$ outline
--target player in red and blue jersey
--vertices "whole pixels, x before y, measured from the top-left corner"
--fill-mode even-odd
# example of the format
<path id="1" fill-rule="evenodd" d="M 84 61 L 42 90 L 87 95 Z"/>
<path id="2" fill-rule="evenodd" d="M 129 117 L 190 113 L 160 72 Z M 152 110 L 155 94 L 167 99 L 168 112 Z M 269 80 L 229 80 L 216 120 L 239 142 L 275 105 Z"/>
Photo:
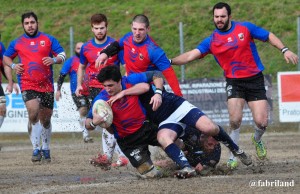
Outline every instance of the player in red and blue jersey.
<path id="1" fill-rule="evenodd" d="M 6 75 L 4 71 L 3 59 L 3 55 L 6 50 L 5 47 L 1 41 L 0 44 L 0 71 L 1 69 L 0 77 L 0 85 L 1 83 L 0 90 L 0 129 L 2 125 L 6 114 L 6 99 L 4 91 L 2 85 L 2 75 L 7 79 Z M 14 84 L 13 86 L 16 93 L 17 94 L 19 93 L 19 89 L 14 82 Z M 1 38 L 1 33 L 0 35 L 0 40 Z"/>
<path id="2" fill-rule="evenodd" d="M 94 38 L 93 38 L 84 44 L 80 52 L 80 63 L 79 67 L 78 72 L 76 95 L 79 96 L 81 95 L 82 85 L 84 74 L 86 74 L 85 76 L 88 81 L 89 92 L 90 92 L 89 96 L 92 101 L 99 93 L 103 87 L 97 80 L 97 76 L 101 68 L 96 68 L 95 62 L 101 51 L 113 42 L 115 41 L 115 39 L 107 35 L 107 28 L 108 24 L 107 17 L 103 14 L 94 14 L 91 18 L 91 29 L 94 34 Z M 108 59 L 107 65 L 119 65 L 120 61 L 117 55 L 115 55 Z"/>
<path id="3" fill-rule="evenodd" d="M 98 95 L 94 100 L 102 99 L 110 103 L 113 111 L 113 132 L 119 143 L 120 147 L 131 162 L 133 166 L 137 167 L 143 164 L 135 157 L 136 149 L 142 144 L 145 150 L 146 143 L 149 137 L 145 136 L 144 138 L 137 134 L 146 117 L 158 127 L 157 140 L 169 157 L 182 169 L 174 174 L 179 178 L 187 178 L 195 175 L 196 173 L 189 163 L 181 150 L 174 142 L 179 137 L 183 134 L 185 130 L 190 130 L 186 126 L 194 127 L 205 134 L 213 136 L 216 140 L 220 141 L 238 156 L 245 165 L 250 165 L 252 161 L 231 139 L 221 127 L 215 124 L 199 109 L 181 97 L 163 90 L 163 79 L 160 71 L 152 71 L 136 74 L 132 74 L 121 79 L 120 72 L 116 67 L 109 66 L 102 69 L 98 76 L 98 80 L 104 85 L 105 90 Z M 97 125 L 103 122 L 103 118 L 90 108 L 86 125 L 87 129 L 92 129 Z M 149 82 L 153 80 L 155 86 L 150 90 L 145 85 L 144 88 L 130 87 L 132 84 L 136 84 L 142 82 Z M 138 99 L 136 95 L 143 94 Z M 138 138 L 139 144 L 136 143 Z M 143 138 L 144 142 L 140 142 Z"/>
<path id="4" fill-rule="evenodd" d="M 251 110 L 255 125 L 255 132 L 252 137 L 252 141 L 256 148 L 257 155 L 261 159 L 266 158 L 267 152 L 263 142 L 261 139 L 268 125 L 268 105 L 264 83 L 264 77 L 262 72 L 264 67 L 259 57 L 257 49 L 254 40 L 256 39 L 264 42 L 268 42 L 282 52 L 287 63 L 297 64 L 299 59 L 298 56 L 285 47 L 281 40 L 272 33 L 250 22 L 237 22 L 231 20 L 231 9 L 228 4 L 220 2 L 213 7 L 213 16 L 216 29 L 213 33 L 199 44 L 197 48 L 182 54 L 176 57 L 171 60 L 173 64 L 180 65 L 185 64 L 196 59 L 203 57 L 207 54 L 212 54 L 217 62 L 224 71 L 224 75 L 226 79 L 227 100 L 230 122 L 231 137 L 238 145 L 240 128 L 242 120 L 243 108 L 246 102 Z M 236 168 L 237 164 L 236 160 L 232 154 L 227 163 L 230 168 Z"/>
<path id="5" fill-rule="evenodd" d="M 2 73 L 5 77 L 5 74 L 3 64 L 3 55 L 6 49 L 5 48 L 5 47 L 1 41 L 0 44 L 0 67 L 1 71 L 0 76 L 1 87 L 0 88 L 0 129 L 2 125 L 6 114 L 6 99 L 4 91 L 2 85 Z"/>
<path id="6" fill-rule="evenodd" d="M 12 69 L 16 72 L 23 99 L 27 108 L 29 121 L 28 125 L 28 129 L 33 148 L 32 162 L 38 162 L 42 159 L 47 162 L 51 162 L 50 151 L 50 144 L 52 127 L 51 124 L 51 117 L 53 113 L 54 99 L 54 93 L 53 72 L 52 65 L 58 63 L 64 62 L 66 56 L 64 50 L 57 39 L 50 35 L 39 31 L 38 28 L 38 19 L 35 13 L 31 12 L 23 13 L 21 19 L 23 28 L 25 33 L 16 39 L 12 41 L 4 54 L 5 72 L 7 72 L 8 84 L 7 90 L 11 93 L 13 84 L 12 77 Z M 19 62 L 14 64 L 12 60 L 18 55 Z M 42 138 L 42 147 L 40 147 L 40 141 Z"/>
<path id="7" fill-rule="evenodd" d="M 133 86 L 137 79 L 141 82 L 151 82 L 156 75 L 154 72 L 147 72 L 135 77 L 128 78 L 124 76 L 122 78 L 119 68 L 112 66 L 107 66 L 100 71 L 97 78 L 103 84 L 104 88 L 93 101 L 92 106 L 96 100 L 100 99 L 107 100 L 114 96 L 122 94 L 125 89 L 129 88 L 128 92 L 132 88 L 137 87 L 139 88 L 137 93 L 125 93 L 129 95 L 113 103 L 112 107 L 113 115 L 113 123 L 111 128 L 120 147 L 131 163 L 138 171 L 142 177 L 147 178 L 160 176 L 160 172 L 154 167 L 149 153 L 148 145 L 158 146 L 159 145 L 156 138 L 156 131 L 150 123 L 146 121 L 146 113 L 144 108 L 140 102 L 138 94 L 140 94 L 149 90 L 149 85 L 145 83 L 141 83 Z M 88 114 L 86 122 L 86 128 L 92 130 L 103 121 L 103 118 L 101 117 L 91 108 Z M 158 82 L 163 82 L 163 79 L 154 79 L 154 85 Z M 98 161 L 90 161 L 94 163 Z M 155 107 L 156 102 L 153 102 Z"/>
<path id="8" fill-rule="evenodd" d="M 99 69 L 95 67 L 95 62 L 101 51 L 113 42 L 115 41 L 115 39 L 107 35 L 107 30 L 108 22 L 107 17 L 103 14 L 94 14 L 91 18 L 91 29 L 94 34 L 94 37 L 83 45 L 80 54 L 80 63 L 77 74 L 78 75 L 77 82 L 77 88 L 75 94 L 80 97 L 84 88 L 82 87 L 83 77 L 88 84 L 89 92 L 89 96 L 90 103 L 99 93 L 103 87 L 96 78 L 101 68 Z M 105 129 L 102 132 L 102 143 L 104 155 L 109 163 L 112 158 L 114 151 L 118 153 L 119 157 L 117 162 L 112 164 L 114 166 L 123 166 L 127 165 L 128 161 L 127 159 L 119 148 L 113 135 L 109 134 Z M 109 58 L 106 65 L 115 65 L 119 66 L 120 61 L 118 56 L 116 55 Z M 101 154 L 98 155 L 101 157 Z"/>
<path id="9" fill-rule="evenodd" d="M 107 59 L 122 50 L 124 53 L 124 57 L 125 69 L 128 76 L 132 73 L 138 73 L 147 71 L 158 70 L 162 72 L 168 83 L 176 95 L 182 96 L 178 80 L 174 71 L 165 53 L 148 34 L 150 30 L 150 23 L 148 19 L 145 15 L 139 14 L 134 17 L 132 21 L 131 28 L 132 32 L 130 32 L 101 52 L 104 53 L 97 58 L 96 66 L 100 66 L 107 63 Z"/>
<path id="10" fill-rule="evenodd" d="M 66 60 L 61 69 L 57 84 L 57 90 L 55 96 L 57 102 L 62 97 L 61 92 L 61 88 L 64 81 L 64 79 L 68 74 L 70 78 L 70 87 L 72 98 L 76 106 L 80 116 L 79 121 L 80 127 L 83 135 L 83 139 L 85 143 L 93 143 L 93 139 L 89 136 L 88 130 L 85 128 L 84 124 L 88 110 L 90 103 L 88 97 L 85 95 L 80 96 L 76 96 L 75 92 L 77 85 L 77 72 L 80 61 L 79 56 L 80 58 L 80 51 L 83 44 L 83 42 L 77 42 L 75 46 L 75 55 Z"/>

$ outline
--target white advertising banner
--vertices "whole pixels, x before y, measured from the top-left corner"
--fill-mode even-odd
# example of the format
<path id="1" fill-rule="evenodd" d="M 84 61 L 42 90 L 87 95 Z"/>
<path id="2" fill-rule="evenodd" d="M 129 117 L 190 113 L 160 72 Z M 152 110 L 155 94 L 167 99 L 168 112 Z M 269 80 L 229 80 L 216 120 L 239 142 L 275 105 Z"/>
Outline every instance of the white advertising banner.
<path id="1" fill-rule="evenodd" d="M 278 82 L 278 91 L 279 111 L 279 116 L 280 122 L 300 122 L 300 71 L 296 71 L 292 72 L 278 72 L 277 76 Z"/>
<path id="2" fill-rule="evenodd" d="M 52 119 L 52 132 L 78 132 L 80 131 L 78 119 L 80 114 L 76 111 L 76 107 L 72 99 L 70 91 L 70 83 L 64 83 L 61 90 L 62 97 L 59 101 L 55 101 Z M 6 106 L 7 110 L 5 119 L 1 128 L 0 132 L 27 132 L 28 118 L 28 113 L 22 98 L 21 94 L 17 95 L 14 93 L 6 96 Z M 3 89 L 5 91 L 7 84 L 2 84 Z M 55 86 L 56 89 L 56 83 Z"/>

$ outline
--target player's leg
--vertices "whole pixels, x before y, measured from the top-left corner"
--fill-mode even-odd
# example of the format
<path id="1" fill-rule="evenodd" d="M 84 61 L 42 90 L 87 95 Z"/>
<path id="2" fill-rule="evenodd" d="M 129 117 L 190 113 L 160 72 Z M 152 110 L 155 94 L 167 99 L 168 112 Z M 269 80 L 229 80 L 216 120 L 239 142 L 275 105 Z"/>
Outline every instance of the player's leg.
<path id="1" fill-rule="evenodd" d="M 25 103 L 28 114 L 28 131 L 31 142 L 33 147 L 32 162 L 39 162 L 41 159 L 40 140 L 41 135 L 42 127 L 39 121 L 38 115 L 39 111 L 40 103 L 37 97 L 37 94 L 33 91 L 26 91 L 22 93 L 23 100 Z"/>
<path id="2" fill-rule="evenodd" d="M 110 133 L 105 129 L 103 127 L 102 134 L 102 142 L 103 154 L 107 156 L 107 160 L 111 163 L 113 157 L 114 149 L 115 151 L 116 139 L 114 137 L 114 135 Z"/>
<path id="3" fill-rule="evenodd" d="M 252 141 L 256 148 L 257 156 L 260 158 L 258 159 L 263 159 L 266 157 L 267 153 L 267 151 L 263 141 L 262 142 L 262 137 L 265 132 L 268 125 L 268 105 L 267 100 L 261 100 L 257 101 L 254 101 L 248 102 L 250 108 L 252 112 L 252 114 L 255 124 L 255 132 L 253 136 L 252 134 Z"/>
<path id="4" fill-rule="evenodd" d="M 264 133 L 265 132 L 268 125 L 268 105 L 265 87 L 264 81 L 264 77 L 262 73 L 259 74 L 255 76 L 253 76 L 249 81 L 248 79 L 245 85 L 246 91 L 246 99 L 250 108 L 252 112 L 253 119 L 255 124 L 255 132 L 253 136 L 252 137 L 252 141 L 256 148 L 257 155 L 260 159 L 264 159 L 267 155 L 267 151 L 265 146 L 261 138 Z"/>
<path id="5" fill-rule="evenodd" d="M 93 139 L 89 136 L 89 132 L 88 131 L 85 127 L 85 123 L 87 112 L 88 114 L 88 109 L 90 105 L 90 103 L 88 97 L 89 96 L 83 96 L 77 97 L 75 93 L 73 93 L 72 96 L 73 101 L 75 104 L 79 113 L 79 120 L 80 130 L 82 131 L 83 139 L 84 143 L 93 143 Z"/>
<path id="6" fill-rule="evenodd" d="M 51 161 L 50 151 L 50 147 L 52 130 L 51 118 L 53 113 L 54 97 L 54 93 L 48 92 L 50 93 L 40 93 L 41 102 L 40 103 L 40 108 L 39 117 L 42 127 L 42 135 L 41 133 L 42 141 L 42 149 L 43 157 L 44 161 L 49 162 Z"/>
<path id="7" fill-rule="evenodd" d="M 78 111 L 79 111 L 80 118 L 79 119 L 80 128 L 82 132 L 83 138 L 84 143 L 93 143 L 93 139 L 94 138 L 90 137 L 89 132 L 85 127 L 85 122 L 88 109 L 87 107 L 80 107 Z"/>
<path id="8" fill-rule="evenodd" d="M 117 142 L 116 141 L 115 148 L 114 152 L 118 154 L 118 159 L 117 161 L 112 163 L 113 168 L 114 167 L 127 166 L 127 165 L 129 162 L 129 161 L 125 155 L 120 148 Z"/>
<path id="9" fill-rule="evenodd" d="M 2 125 L 6 114 L 6 99 L 2 86 L 0 86 L 0 129 Z"/>
<path id="10" fill-rule="evenodd" d="M 176 139 L 177 139 L 179 135 L 177 134 L 182 134 L 184 126 L 179 124 L 170 123 L 166 123 L 159 126 L 159 130 L 157 134 L 157 139 L 160 144 L 168 156 L 179 166 L 180 170 L 176 172 L 175 173 L 174 175 L 179 178 L 186 178 L 191 177 L 196 175 L 196 171 L 193 169 L 185 156 L 184 152 L 174 143 Z"/>
<path id="11" fill-rule="evenodd" d="M 2 125 L 6 114 L 6 106 L 5 102 L 3 103 L 2 104 L 3 100 L 2 101 L 3 96 L 0 96 L 0 129 Z M 5 99 L 5 96 L 4 97 Z"/>
<path id="12" fill-rule="evenodd" d="M 229 129 L 229 133 L 231 138 L 235 144 L 239 145 L 240 128 L 242 120 L 243 110 L 245 104 L 245 100 L 242 98 L 229 98 L 227 103 L 229 115 L 229 123 L 230 121 Z M 238 165 L 237 159 L 236 158 L 231 151 L 230 153 L 229 151 L 229 158 L 227 162 L 227 166 L 232 169 L 235 169 Z"/>
<path id="13" fill-rule="evenodd" d="M 98 166 L 107 169 L 109 169 L 112 162 L 113 154 L 115 149 L 116 141 L 113 134 L 110 134 L 107 130 L 103 128 L 102 131 L 102 146 L 103 154 L 97 154 L 99 155 L 95 157 L 91 159 L 90 158 L 90 163 L 95 166 Z"/>
<path id="14" fill-rule="evenodd" d="M 117 140 L 117 144 L 118 142 L 120 148 L 125 155 L 129 160 L 132 166 L 136 168 L 138 172 L 138 175 L 142 178 L 158 178 L 162 176 L 161 172 L 154 166 L 152 161 L 151 158 L 151 154 L 149 150 L 149 145 L 156 146 L 160 145 L 159 144 L 157 140 L 157 134 L 153 127 L 150 124 L 146 122 L 139 130 L 132 134 L 124 138 L 120 139 Z"/>
<path id="15" fill-rule="evenodd" d="M 188 113 L 182 120 L 182 122 L 190 126 L 192 126 L 196 128 L 206 135 L 210 135 L 211 136 L 218 141 L 222 143 L 227 147 L 228 147 L 230 151 L 242 161 L 245 165 L 249 165 L 253 163 L 251 159 L 244 151 L 240 149 L 238 145 L 236 145 L 230 137 L 225 131 L 222 127 L 217 125 L 203 113 L 200 109 L 196 108 L 195 108 L 188 112 Z"/>

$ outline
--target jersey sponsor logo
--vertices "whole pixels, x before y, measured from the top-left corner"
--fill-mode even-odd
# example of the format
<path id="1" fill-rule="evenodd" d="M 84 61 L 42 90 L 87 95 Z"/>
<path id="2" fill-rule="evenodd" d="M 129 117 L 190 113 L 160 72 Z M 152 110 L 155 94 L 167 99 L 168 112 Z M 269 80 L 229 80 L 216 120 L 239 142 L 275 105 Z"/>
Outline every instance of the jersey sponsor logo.
<path id="1" fill-rule="evenodd" d="M 140 161 L 142 158 L 140 154 L 140 150 L 138 149 L 133 150 L 130 154 L 130 156 L 134 157 L 136 161 Z"/>
<path id="2" fill-rule="evenodd" d="M 227 95 L 228 97 L 232 95 L 232 85 L 228 85 L 226 89 L 227 93 Z"/>
<path id="3" fill-rule="evenodd" d="M 40 45 L 44 47 L 45 45 L 45 41 L 43 39 L 41 42 L 40 40 Z"/>
<path id="4" fill-rule="evenodd" d="M 143 57 L 142 53 L 139 54 L 139 59 L 142 60 L 144 59 L 144 55 Z"/>
<path id="5" fill-rule="evenodd" d="M 238 36 L 241 41 L 244 41 L 244 34 L 243 33 L 239 33 Z"/>

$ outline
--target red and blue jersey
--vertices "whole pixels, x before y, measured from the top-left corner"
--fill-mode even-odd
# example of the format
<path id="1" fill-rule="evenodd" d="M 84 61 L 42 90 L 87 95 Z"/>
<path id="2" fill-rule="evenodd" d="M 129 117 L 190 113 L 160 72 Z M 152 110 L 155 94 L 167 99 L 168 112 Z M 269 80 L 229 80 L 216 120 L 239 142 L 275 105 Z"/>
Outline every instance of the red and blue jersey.
<path id="1" fill-rule="evenodd" d="M 54 92 L 53 72 L 52 65 L 48 66 L 44 65 L 42 61 L 43 57 L 51 57 L 56 56 L 60 53 L 65 51 L 64 50 L 59 43 L 57 39 L 50 35 L 46 34 L 42 32 L 38 32 L 35 37 L 30 37 L 25 34 L 16 39 L 11 42 L 4 55 L 13 59 L 18 55 L 19 63 L 23 64 L 24 72 L 18 75 L 18 81 L 21 91 L 30 90 L 41 92 Z"/>
<path id="2" fill-rule="evenodd" d="M 80 58 L 75 55 L 73 56 L 67 60 L 65 62 L 62 67 L 62 68 L 60 72 L 62 75 L 66 75 L 68 74 L 70 78 L 70 89 L 72 94 L 74 94 L 76 90 L 77 84 L 77 73 L 80 62 Z"/>
<path id="3" fill-rule="evenodd" d="M 144 108 L 139 100 L 139 96 L 135 95 L 128 95 L 130 96 L 125 96 L 121 99 L 114 102 L 112 106 L 113 116 L 113 122 L 112 127 L 114 131 L 114 134 L 117 139 L 125 137 L 137 131 L 141 128 L 143 124 L 146 119 L 146 113 Z M 122 90 L 129 88 L 134 84 L 144 82 L 150 82 L 144 72 L 140 74 L 133 74 L 127 77 L 123 77 L 121 82 L 122 86 Z M 92 103 L 92 107 L 95 101 L 101 99 L 107 101 L 110 97 L 106 91 L 107 90 L 102 90 L 95 98 Z M 86 118 L 93 118 L 92 111 L 91 107 Z"/>
<path id="4" fill-rule="evenodd" d="M 1 41 L 0 43 L 0 68 L 3 68 L 3 56 L 5 51 L 6 51 L 5 47 Z M 2 82 L 2 73 L 0 73 L 0 85 Z"/>
<path id="5" fill-rule="evenodd" d="M 182 95 L 176 75 L 165 53 L 155 42 L 148 34 L 146 38 L 142 43 L 135 43 L 133 40 L 133 33 L 129 32 L 119 40 L 119 46 L 123 49 L 124 53 L 124 60 L 126 73 L 129 75 L 132 73 L 138 73 L 148 71 L 158 70 L 162 72 L 170 86 L 175 94 L 182 96 Z"/>
<path id="6" fill-rule="evenodd" d="M 269 36 L 269 31 L 268 31 L 249 22 L 239 22 L 231 21 L 232 26 L 231 29 L 225 32 L 220 31 L 217 29 L 208 37 L 201 42 L 196 48 L 204 55 L 209 54 L 213 54 L 217 62 L 221 67 L 224 71 L 225 78 L 245 78 L 253 76 L 263 71 L 264 67 L 261 61 L 255 44 L 254 39 L 257 39 L 263 41 L 267 41 Z"/>
<path id="7" fill-rule="evenodd" d="M 97 79 L 97 76 L 99 72 L 104 66 L 100 66 L 98 70 L 95 66 L 95 62 L 97 58 L 100 54 L 100 52 L 110 44 L 116 40 L 112 38 L 108 36 L 107 35 L 107 40 L 102 44 L 97 44 L 94 39 L 94 38 L 90 40 L 83 45 L 81 49 L 80 56 L 80 63 L 83 65 L 87 65 L 86 72 L 85 72 L 88 78 L 88 83 L 89 87 L 99 88 L 103 88 L 103 87 L 99 82 Z M 112 65 L 119 65 L 120 62 L 118 58 L 118 55 L 113 55 L 115 56 L 110 57 L 107 62 L 105 66 Z"/>

